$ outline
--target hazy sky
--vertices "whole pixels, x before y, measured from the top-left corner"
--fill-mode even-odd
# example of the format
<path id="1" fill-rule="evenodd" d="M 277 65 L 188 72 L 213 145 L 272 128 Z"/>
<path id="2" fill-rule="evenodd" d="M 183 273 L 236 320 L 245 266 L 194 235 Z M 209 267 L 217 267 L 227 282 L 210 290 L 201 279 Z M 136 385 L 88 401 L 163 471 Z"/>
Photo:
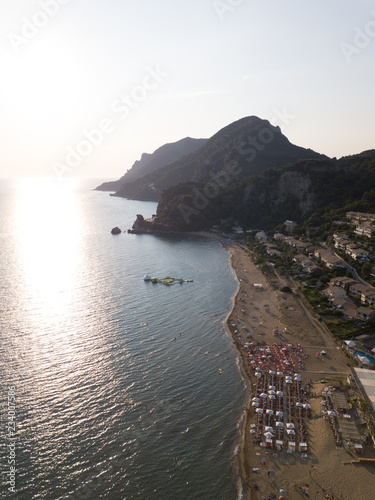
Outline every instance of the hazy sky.
<path id="1" fill-rule="evenodd" d="M 0 0 L 0 54 L 1 60 L 0 97 L 0 176 L 54 175 L 56 169 L 64 174 L 91 177 L 119 177 L 145 152 L 152 152 L 161 145 L 187 137 L 209 137 L 226 125 L 245 116 L 256 115 L 279 125 L 291 142 L 337 158 L 375 147 L 374 131 L 375 109 L 374 89 L 375 75 L 375 4 L 368 0 L 30 0 Z"/>

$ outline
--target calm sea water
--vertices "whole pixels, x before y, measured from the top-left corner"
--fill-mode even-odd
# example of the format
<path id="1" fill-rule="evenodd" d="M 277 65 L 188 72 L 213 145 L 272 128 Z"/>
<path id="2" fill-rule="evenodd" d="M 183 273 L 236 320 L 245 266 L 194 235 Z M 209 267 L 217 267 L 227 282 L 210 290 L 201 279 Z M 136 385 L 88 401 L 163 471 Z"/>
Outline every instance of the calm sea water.
<path id="1" fill-rule="evenodd" d="M 110 229 L 117 224 L 124 230 L 130 228 L 138 212 L 147 217 L 156 211 L 156 203 L 129 201 L 91 190 L 100 180 L 60 183 L 45 179 L 0 181 L 0 270 L 1 442 L 2 495 L 19 499 L 192 499 L 235 499 L 236 493 L 231 466 L 246 389 L 237 365 L 237 355 L 222 323 L 231 308 L 237 284 L 228 260 L 229 256 L 217 242 L 199 237 L 159 237 L 148 235 L 110 235 Z M 8 389 L 11 385 L 15 388 L 16 408 L 16 494 L 9 492 L 8 474 L 10 467 Z M 172 276 L 195 281 L 169 287 L 143 282 L 146 272 L 158 277 Z"/>

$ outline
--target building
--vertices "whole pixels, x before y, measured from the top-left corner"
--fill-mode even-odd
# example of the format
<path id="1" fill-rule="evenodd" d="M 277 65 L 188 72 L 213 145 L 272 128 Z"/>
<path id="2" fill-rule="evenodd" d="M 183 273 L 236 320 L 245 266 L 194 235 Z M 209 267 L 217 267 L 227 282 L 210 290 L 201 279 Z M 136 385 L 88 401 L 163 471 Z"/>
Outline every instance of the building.
<path id="1" fill-rule="evenodd" d="M 359 382 L 359 387 L 365 399 L 369 405 L 371 411 L 374 419 L 375 405 L 375 372 L 374 370 L 359 368 L 353 368 L 354 375 L 357 382 Z"/>
<path id="2" fill-rule="evenodd" d="M 286 231 L 291 234 L 293 234 L 294 231 L 297 226 L 298 226 L 296 222 L 288 220 L 287 219 L 284 223 L 285 227 L 286 227 Z"/>

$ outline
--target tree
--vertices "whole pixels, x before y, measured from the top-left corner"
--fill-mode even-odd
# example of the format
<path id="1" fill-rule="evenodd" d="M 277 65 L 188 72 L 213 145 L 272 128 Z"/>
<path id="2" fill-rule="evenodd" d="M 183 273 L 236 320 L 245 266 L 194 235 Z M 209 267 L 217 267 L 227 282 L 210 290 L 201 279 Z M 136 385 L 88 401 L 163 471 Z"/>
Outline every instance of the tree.
<path id="1" fill-rule="evenodd" d="M 362 265 L 360 274 L 363 279 L 368 280 L 371 274 L 372 269 L 373 265 L 369 262 L 366 262 Z"/>

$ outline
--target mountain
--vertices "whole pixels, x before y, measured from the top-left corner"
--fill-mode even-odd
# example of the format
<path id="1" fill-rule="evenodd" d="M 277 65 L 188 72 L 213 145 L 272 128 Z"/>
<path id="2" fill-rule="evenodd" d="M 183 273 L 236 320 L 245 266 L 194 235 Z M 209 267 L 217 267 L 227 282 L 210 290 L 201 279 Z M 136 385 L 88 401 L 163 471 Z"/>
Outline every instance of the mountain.
<path id="1" fill-rule="evenodd" d="M 171 186 L 186 182 L 208 182 L 213 180 L 225 170 L 232 169 L 230 183 L 234 183 L 241 179 L 245 179 L 252 175 L 258 174 L 268 168 L 278 168 L 301 159 L 326 158 L 311 150 L 294 145 L 283 135 L 279 127 L 272 126 L 269 121 L 261 119 L 255 116 L 249 116 L 241 119 L 223 128 L 207 141 L 205 145 L 196 151 L 168 165 L 162 167 L 140 178 L 125 183 L 114 195 L 133 199 L 158 201 L 163 190 Z M 237 167 L 234 176 L 233 164 Z"/>
<path id="2" fill-rule="evenodd" d="M 341 217 L 348 211 L 375 212 L 375 149 L 358 154 L 337 159 L 327 159 L 301 160 L 280 169 L 269 169 L 260 174 L 226 187 L 213 190 L 209 183 L 197 183 L 191 182 L 170 187 L 164 191 L 158 206 L 156 222 L 161 230 L 162 226 L 168 230 L 189 231 L 212 227 L 224 219 L 230 218 L 246 228 L 271 229 L 289 219 L 294 220 L 301 224 L 308 222 L 312 227 L 336 217 Z"/>
<path id="3" fill-rule="evenodd" d="M 176 142 L 163 145 L 151 154 L 143 153 L 140 160 L 137 160 L 133 165 L 119 180 L 115 181 L 106 182 L 97 187 L 96 190 L 109 191 L 116 191 L 120 190 L 123 184 L 134 181 L 164 166 L 176 161 L 200 148 L 206 144 L 207 139 L 195 139 L 187 137 Z"/>

